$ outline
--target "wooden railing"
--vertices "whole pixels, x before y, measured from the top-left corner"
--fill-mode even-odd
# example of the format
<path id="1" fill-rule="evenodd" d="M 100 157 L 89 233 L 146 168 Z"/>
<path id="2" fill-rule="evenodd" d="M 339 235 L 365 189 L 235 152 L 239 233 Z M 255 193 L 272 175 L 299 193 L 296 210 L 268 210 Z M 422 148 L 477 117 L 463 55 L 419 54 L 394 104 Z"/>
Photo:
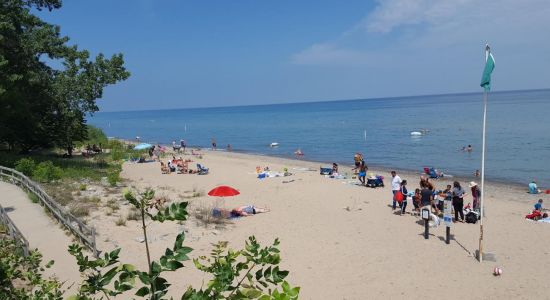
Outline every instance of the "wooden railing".
<path id="1" fill-rule="evenodd" d="M 6 234 L 8 234 L 23 251 L 23 253 L 26 257 L 29 253 L 29 243 L 8 215 L 4 208 L 0 204 L 0 221 L 6 229 Z"/>
<path id="2" fill-rule="evenodd" d="M 99 252 L 96 246 L 95 228 L 85 224 L 60 205 L 53 199 L 36 183 L 23 174 L 16 170 L 0 166 L 0 178 L 5 181 L 19 186 L 36 195 L 41 203 L 51 214 L 56 220 L 66 228 L 84 244 L 88 248 L 92 251 L 95 257 L 98 257 Z"/>

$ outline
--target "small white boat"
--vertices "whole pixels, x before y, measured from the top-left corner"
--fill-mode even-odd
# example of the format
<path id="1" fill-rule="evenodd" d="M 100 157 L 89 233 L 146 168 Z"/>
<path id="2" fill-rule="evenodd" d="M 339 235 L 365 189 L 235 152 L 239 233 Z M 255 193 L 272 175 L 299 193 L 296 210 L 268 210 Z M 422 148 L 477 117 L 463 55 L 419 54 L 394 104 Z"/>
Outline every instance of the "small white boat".
<path id="1" fill-rule="evenodd" d="M 279 145 L 279 143 L 275 142 L 273 142 L 268 146 L 273 147 L 278 147 Z"/>
<path id="2" fill-rule="evenodd" d="M 417 131 L 414 131 L 410 132 L 410 135 L 413 136 L 421 136 L 422 134 L 421 132 Z"/>

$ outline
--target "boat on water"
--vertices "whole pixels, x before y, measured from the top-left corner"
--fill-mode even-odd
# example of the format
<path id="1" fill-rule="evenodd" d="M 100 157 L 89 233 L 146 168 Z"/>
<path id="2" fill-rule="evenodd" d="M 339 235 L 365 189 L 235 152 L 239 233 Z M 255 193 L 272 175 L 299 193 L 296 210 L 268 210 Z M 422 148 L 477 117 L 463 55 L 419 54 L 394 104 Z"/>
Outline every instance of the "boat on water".
<path id="1" fill-rule="evenodd" d="M 268 146 L 273 147 L 278 147 L 279 145 L 279 143 L 275 142 L 273 142 Z"/>
<path id="2" fill-rule="evenodd" d="M 418 131 L 411 131 L 410 134 L 412 136 L 420 136 L 425 135 L 430 131 L 427 129 L 422 129 Z"/>

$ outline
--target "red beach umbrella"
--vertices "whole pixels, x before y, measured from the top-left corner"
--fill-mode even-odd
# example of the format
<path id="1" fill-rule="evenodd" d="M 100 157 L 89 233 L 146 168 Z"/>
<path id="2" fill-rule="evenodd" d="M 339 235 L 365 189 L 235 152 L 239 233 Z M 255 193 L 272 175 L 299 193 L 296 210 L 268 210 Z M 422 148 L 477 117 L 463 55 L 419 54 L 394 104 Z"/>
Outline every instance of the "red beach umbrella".
<path id="1" fill-rule="evenodd" d="M 237 190 L 229 186 L 219 186 L 208 192 L 209 197 L 210 196 L 223 197 L 235 196 L 240 194 L 241 193 Z"/>

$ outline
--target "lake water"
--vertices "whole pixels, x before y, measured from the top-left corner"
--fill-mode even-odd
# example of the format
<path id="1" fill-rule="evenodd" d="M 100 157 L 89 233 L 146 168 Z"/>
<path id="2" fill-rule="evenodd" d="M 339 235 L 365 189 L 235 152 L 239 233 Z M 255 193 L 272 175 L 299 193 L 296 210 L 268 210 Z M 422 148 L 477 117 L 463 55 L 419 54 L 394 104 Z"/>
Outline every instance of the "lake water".
<path id="1" fill-rule="evenodd" d="M 110 136 L 132 140 L 139 135 L 142 141 L 167 144 L 184 139 L 191 145 L 209 147 L 212 138 L 216 139 L 219 148 L 225 148 L 228 143 L 237 151 L 276 156 L 291 157 L 297 148 L 301 148 L 306 160 L 352 164 L 354 152 L 363 152 L 367 164 L 394 168 L 420 171 L 425 166 L 433 166 L 449 174 L 461 176 L 470 176 L 481 167 L 482 118 L 483 107 L 482 93 L 406 97 L 271 105 L 212 108 L 114 112 L 101 112 L 90 118 L 88 122 L 103 129 Z M 489 94 L 487 133 L 486 175 L 488 179 L 524 183 L 535 180 L 542 186 L 550 186 L 550 117 L 550 90 L 535 90 L 493 93 Z M 409 133 L 423 128 L 429 129 L 429 133 L 418 138 Z M 470 154 L 459 150 L 469 144 L 474 148 Z M 271 142 L 278 142 L 280 146 L 275 148 L 268 147 Z"/>

